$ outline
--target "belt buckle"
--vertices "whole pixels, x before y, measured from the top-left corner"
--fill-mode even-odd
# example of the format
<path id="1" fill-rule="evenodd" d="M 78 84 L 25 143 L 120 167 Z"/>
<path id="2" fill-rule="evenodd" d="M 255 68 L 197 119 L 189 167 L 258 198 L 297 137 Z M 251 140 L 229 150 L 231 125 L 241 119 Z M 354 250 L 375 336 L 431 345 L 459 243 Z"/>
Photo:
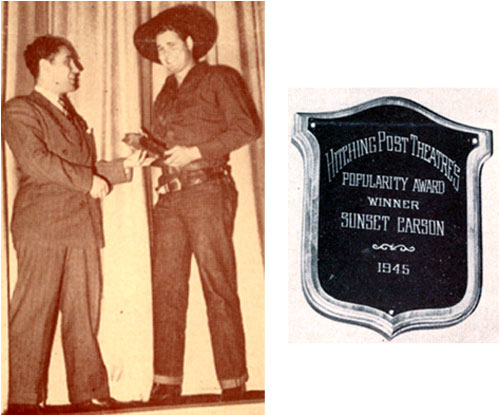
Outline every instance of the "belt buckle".
<path id="1" fill-rule="evenodd" d="M 157 187 L 156 190 L 159 194 L 165 194 L 171 192 L 179 191 L 182 190 L 182 183 L 178 177 L 175 178 L 162 185 Z"/>

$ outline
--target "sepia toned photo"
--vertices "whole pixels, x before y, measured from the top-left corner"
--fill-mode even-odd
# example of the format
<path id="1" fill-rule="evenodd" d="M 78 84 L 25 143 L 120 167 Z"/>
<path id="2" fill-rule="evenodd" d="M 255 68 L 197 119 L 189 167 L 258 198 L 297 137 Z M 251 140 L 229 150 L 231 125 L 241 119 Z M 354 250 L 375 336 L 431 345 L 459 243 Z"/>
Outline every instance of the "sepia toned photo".
<path id="1" fill-rule="evenodd" d="M 179 413 L 264 413 L 264 2 L 27 2 L 2 2 L 2 413 L 146 413 L 175 409 Z"/>

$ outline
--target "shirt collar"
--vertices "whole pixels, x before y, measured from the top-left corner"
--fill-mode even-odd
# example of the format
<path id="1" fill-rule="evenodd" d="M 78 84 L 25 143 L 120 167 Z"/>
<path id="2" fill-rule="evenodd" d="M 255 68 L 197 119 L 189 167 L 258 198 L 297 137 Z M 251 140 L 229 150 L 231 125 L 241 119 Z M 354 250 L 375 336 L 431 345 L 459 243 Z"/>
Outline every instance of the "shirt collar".
<path id="1" fill-rule="evenodd" d="M 58 95 L 39 86 L 37 84 L 34 88 L 34 90 L 41 94 L 43 96 L 53 104 L 59 109 L 64 110 L 59 100 L 60 99 L 59 95 Z"/>
<path id="2" fill-rule="evenodd" d="M 187 67 L 183 69 L 180 73 L 174 75 L 176 78 L 178 85 L 181 85 L 184 80 L 189 72 L 196 66 L 196 63 L 194 63 L 192 67 L 188 68 Z"/>
<path id="3" fill-rule="evenodd" d="M 209 64 L 205 61 L 197 63 L 194 67 L 192 67 L 185 77 L 181 85 L 184 87 L 185 86 L 203 77 L 208 70 Z M 170 82 L 174 82 L 179 86 L 174 74 L 169 77 L 173 80 Z"/>

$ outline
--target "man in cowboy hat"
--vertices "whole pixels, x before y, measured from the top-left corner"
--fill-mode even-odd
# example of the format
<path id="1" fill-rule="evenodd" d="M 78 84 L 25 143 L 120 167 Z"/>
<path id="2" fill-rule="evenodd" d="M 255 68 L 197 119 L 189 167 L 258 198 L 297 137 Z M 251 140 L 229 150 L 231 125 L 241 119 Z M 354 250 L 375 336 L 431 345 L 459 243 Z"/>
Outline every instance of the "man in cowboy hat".
<path id="1" fill-rule="evenodd" d="M 5 105 L 2 116 L 2 134 L 14 154 L 20 174 L 20 183 L 14 204 L 12 220 L 12 234 L 18 260 L 18 276 L 9 309 L 9 413 L 38 413 L 47 396 L 47 381 L 51 347 L 59 311 L 62 315 L 61 330 L 69 395 L 74 411 L 99 409 L 114 405 L 115 401 L 110 397 L 107 374 L 97 342 L 101 288 L 100 249 L 104 244 L 100 200 L 110 192 L 110 185 L 131 181 L 131 167 L 148 164 L 152 160 L 137 152 L 127 158 L 110 161 L 97 161 L 94 139 L 84 120 L 76 111 L 66 95 L 79 88 L 79 75 L 83 69 L 73 45 L 65 38 L 46 35 L 37 38 L 26 48 L 24 55 L 27 67 L 35 79 L 35 88 L 31 94 L 14 98 Z"/>
<path id="2" fill-rule="evenodd" d="M 230 152 L 258 138 L 261 133 L 260 120 L 249 92 L 239 73 L 230 67 L 199 62 L 214 44 L 217 36 L 217 24 L 213 15 L 203 8 L 193 5 L 181 5 L 166 10 L 139 27 L 134 34 L 135 45 L 141 55 L 150 60 L 165 66 L 169 74 L 154 104 L 152 133 L 154 137 L 164 142 L 168 148 L 159 187 L 160 197 L 153 214 L 153 258 L 152 271 L 154 339 L 154 382 L 150 398 L 150 402 L 165 403 L 176 401 L 181 392 L 190 267 L 192 254 L 196 257 L 205 299 L 217 376 L 221 387 L 223 401 L 242 398 L 248 376 L 246 365 L 244 332 L 237 289 L 236 267 L 232 236 L 237 200 L 237 193 L 227 164 Z"/>

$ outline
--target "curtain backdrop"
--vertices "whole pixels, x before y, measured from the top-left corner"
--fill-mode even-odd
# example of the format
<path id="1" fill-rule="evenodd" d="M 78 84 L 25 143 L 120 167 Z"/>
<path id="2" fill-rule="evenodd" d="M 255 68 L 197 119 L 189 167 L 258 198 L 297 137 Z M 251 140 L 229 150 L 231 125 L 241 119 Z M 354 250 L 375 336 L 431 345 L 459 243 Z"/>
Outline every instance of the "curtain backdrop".
<path id="1" fill-rule="evenodd" d="M 21 57 L 25 47 L 37 36 L 48 33 L 66 37 L 75 45 L 85 69 L 81 76 L 81 88 L 70 97 L 76 108 L 93 128 L 99 156 L 107 160 L 128 154 L 128 148 L 120 142 L 125 132 L 136 131 L 151 122 L 151 106 L 167 75 L 162 67 L 140 58 L 133 45 L 133 34 L 136 27 L 161 11 L 181 2 L 2 2 L 2 103 L 15 96 L 30 93 L 34 83 Z M 157 168 L 135 170 L 133 182 L 116 187 L 103 203 L 106 248 L 102 251 L 104 284 L 99 340 L 109 375 L 112 395 L 121 400 L 147 399 L 151 385 L 152 373 L 152 336 L 149 231 L 148 226 L 152 203 L 156 197 L 152 189 L 158 176 Z M 262 389 L 264 385 L 264 294 L 263 262 L 264 222 L 264 139 L 231 154 L 231 162 L 240 197 L 235 227 L 235 246 L 238 263 L 238 280 L 247 341 L 247 351 L 250 379 L 248 387 Z M 206 57 L 209 62 L 229 65 L 239 70 L 247 81 L 260 114 L 264 115 L 264 2 L 195 2 L 213 12 L 219 24 L 219 37 L 216 45 Z M 218 391 L 199 277 L 195 266 L 192 274 L 186 351 L 184 393 L 212 393 Z M 2 401 L 5 408 L 7 392 L 7 304 L 17 276 L 16 260 L 8 227 L 17 186 L 16 168 L 12 155 L 2 139 Z M 65 403 L 67 398 L 62 350 L 58 333 L 56 333 L 49 378 L 49 403 Z"/>

